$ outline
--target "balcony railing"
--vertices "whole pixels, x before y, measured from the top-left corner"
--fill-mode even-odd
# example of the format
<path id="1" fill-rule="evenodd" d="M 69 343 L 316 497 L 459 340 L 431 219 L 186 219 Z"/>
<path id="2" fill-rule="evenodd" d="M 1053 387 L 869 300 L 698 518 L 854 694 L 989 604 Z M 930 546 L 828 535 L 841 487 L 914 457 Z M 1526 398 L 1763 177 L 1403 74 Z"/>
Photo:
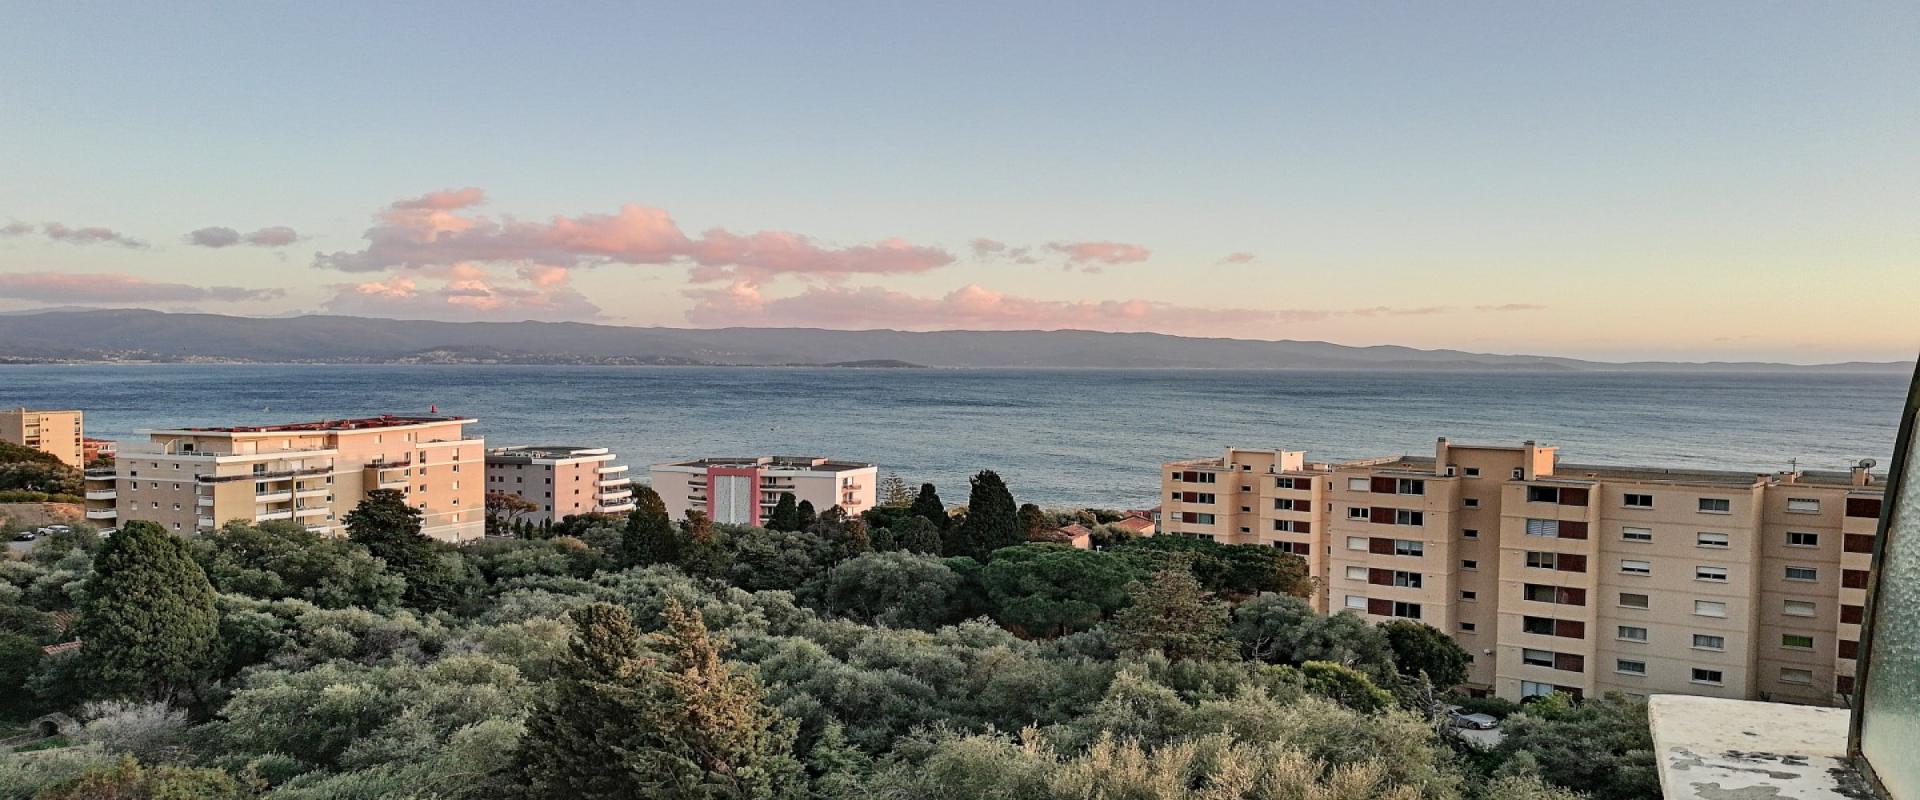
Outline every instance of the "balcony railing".
<path id="1" fill-rule="evenodd" d="M 85 470 L 83 474 L 86 479 L 97 480 L 110 480 L 116 478 L 116 470 L 113 468 L 91 468 Z"/>
<path id="2" fill-rule="evenodd" d="M 92 520 L 109 520 L 117 518 L 117 511 L 113 508 L 106 508 L 104 509 L 87 509 L 85 512 L 85 518 Z"/>
<path id="3" fill-rule="evenodd" d="M 111 488 L 107 489 L 90 489 L 84 492 L 85 499 L 90 500 L 113 500 L 117 498 L 117 490 Z"/>

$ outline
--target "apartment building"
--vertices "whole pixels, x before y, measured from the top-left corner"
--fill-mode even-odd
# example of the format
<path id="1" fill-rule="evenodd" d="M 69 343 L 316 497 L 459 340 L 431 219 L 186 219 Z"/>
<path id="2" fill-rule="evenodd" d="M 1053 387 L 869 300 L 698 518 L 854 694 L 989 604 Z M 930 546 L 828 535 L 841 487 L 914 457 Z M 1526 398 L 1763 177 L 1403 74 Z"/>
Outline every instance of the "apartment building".
<path id="1" fill-rule="evenodd" d="M 719 523 L 759 525 L 769 516 L 783 493 L 792 493 L 798 501 L 809 501 L 819 513 L 837 506 L 853 516 L 876 505 L 877 465 L 819 457 L 766 456 L 741 458 L 714 458 L 655 465 L 650 468 L 651 487 L 660 495 L 672 519 L 683 519 L 689 510 L 702 510 Z"/>
<path id="2" fill-rule="evenodd" d="M 152 521 L 171 531 L 211 530 L 231 521 L 294 520 L 321 534 L 344 535 L 343 519 L 374 489 L 395 489 L 422 512 L 424 534 L 447 541 L 464 541 L 484 536 L 484 442 L 466 436 L 463 429 L 475 420 L 448 416 L 387 416 L 262 426 L 191 428 L 148 431 L 146 441 L 122 442 L 114 468 L 86 472 L 87 519 L 112 527 L 134 520 Z"/>
<path id="3" fill-rule="evenodd" d="M 20 407 L 12 410 L 0 410 L 0 440 L 52 454 L 71 467 L 80 468 L 86 463 L 84 452 L 83 412 L 76 410 L 36 410 Z"/>
<path id="4" fill-rule="evenodd" d="M 557 522 L 569 516 L 593 513 L 625 513 L 635 508 L 627 466 L 613 463 L 617 457 L 606 448 L 563 446 L 519 446 L 491 449 L 486 452 L 486 491 L 513 494 L 535 505 L 536 509 L 521 518 L 534 523 Z"/>
<path id="5" fill-rule="evenodd" d="M 1834 705 L 1851 689 L 1870 552 L 1884 489 L 1864 464 L 1846 472 L 1759 473 L 1559 464 L 1556 450 L 1530 441 L 1516 447 L 1459 445 L 1441 438 L 1432 457 L 1394 457 L 1310 464 L 1302 451 L 1228 449 L 1222 458 L 1173 461 L 1162 468 L 1163 532 L 1281 548 L 1304 558 L 1317 582 L 1313 605 L 1324 612 L 1352 611 L 1378 621 L 1408 617 L 1447 631 L 1473 656 L 1468 689 L 1515 700 L 1560 689 L 1575 695 L 1677 693 Z"/>

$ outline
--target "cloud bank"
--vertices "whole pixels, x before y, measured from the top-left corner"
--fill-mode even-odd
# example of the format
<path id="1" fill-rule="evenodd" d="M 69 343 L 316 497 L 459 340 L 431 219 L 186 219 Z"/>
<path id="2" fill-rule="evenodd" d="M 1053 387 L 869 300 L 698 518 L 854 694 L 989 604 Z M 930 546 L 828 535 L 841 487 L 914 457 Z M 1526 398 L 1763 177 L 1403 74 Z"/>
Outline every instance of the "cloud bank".
<path id="1" fill-rule="evenodd" d="M 132 249 L 143 249 L 148 246 L 146 242 L 104 227 L 95 226 L 71 227 L 59 222 L 48 222 L 39 226 L 40 231 L 48 240 L 77 245 L 111 244 Z M 0 236 L 14 237 L 27 235 L 34 231 L 34 226 L 16 221 L 0 227 Z"/>
<path id="2" fill-rule="evenodd" d="M 238 302 L 278 299 L 286 295 L 283 289 L 254 289 L 226 286 L 203 287 L 178 283 L 159 282 L 124 274 L 87 274 L 44 272 L 0 274 L 0 298 L 51 303 L 125 303 Z"/>
<path id="3" fill-rule="evenodd" d="M 298 242 L 299 236 L 293 228 L 282 226 L 266 227 L 244 234 L 233 228 L 216 226 L 198 229 L 187 234 L 185 239 L 188 244 L 211 248 L 221 248 L 239 245 L 262 247 L 282 247 Z"/>

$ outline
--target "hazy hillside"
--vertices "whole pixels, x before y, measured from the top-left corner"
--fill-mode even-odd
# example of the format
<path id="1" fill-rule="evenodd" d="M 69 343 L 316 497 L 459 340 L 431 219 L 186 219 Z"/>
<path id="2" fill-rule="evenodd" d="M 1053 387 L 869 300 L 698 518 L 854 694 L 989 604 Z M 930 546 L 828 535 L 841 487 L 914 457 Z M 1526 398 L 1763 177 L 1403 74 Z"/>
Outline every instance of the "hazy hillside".
<path id="1" fill-rule="evenodd" d="M 962 367 L 1299 369 L 1745 370 L 1766 369 L 1883 371 L 1909 369 L 1912 365 L 1858 363 L 1803 367 L 1758 363 L 1679 364 L 1652 362 L 1613 364 L 1543 356 L 1497 355 L 1391 346 L 1353 347 L 1320 342 L 1195 338 L 1159 334 L 1076 331 L 955 331 L 923 332 L 745 328 L 705 329 L 644 328 L 576 323 L 457 323 L 330 316 L 259 318 L 122 310 L 61 310 L 0 315 L 0 360 L 214 360 L 288 362 L 470 362 L 763 365 L 814 364 Z"/>

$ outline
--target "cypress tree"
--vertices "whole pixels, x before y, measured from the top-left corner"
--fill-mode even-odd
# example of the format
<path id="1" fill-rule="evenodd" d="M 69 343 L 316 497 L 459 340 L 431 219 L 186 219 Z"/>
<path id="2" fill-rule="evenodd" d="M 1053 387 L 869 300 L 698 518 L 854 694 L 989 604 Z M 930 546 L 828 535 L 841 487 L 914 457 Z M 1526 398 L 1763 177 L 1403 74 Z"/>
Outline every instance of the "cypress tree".
<path id="1" fill-rule="evenodd" d="M 1027 537 L 1020 528 L 1017 509 L 1011 493 L 999 476 L 991 470 L 983 470 L 972 478 L 967 514 L 951 542 L 949 555 L 967 555 L 985 563 L 995 549 L 1024 543 Z"/>
<path id="2" fill-rule="evenodd" d="M 219 660 L 219 619 L 214 593 L 202 568 L 191 558 L 185 540 L 168 533 L 154 522 L 131 521 L 110 537 L 97 554 L 74 634 L 82 641 L 81 668 L 100 695 L 171 699 L 183 692 L 190 692 L 213 671 Z"/>
<path id="3" fill-rule="evenodd" d="M 934 526 L 936 530 L 944 531 L 950 523 L 950 518 L 946 512 L 944 505 L 933 483 L 924 483 L 910 507 L 910 512 L 915 516 L 925 519 Z"/>
<path id="4" fill-rule="evenodd" d="M 1029 503 L 1020 505 L 1018 512 L 1018 527 L 1027 541 L 1051 541 L 1055 540 L 1050 535 L 1053 528 L 1045 513 L 1035 504 Z"/>
<path id="5" fill-rule="evenodd" d="M 1236 651 L 1227 638 L 1228 611 L 1225 606 L 1208 598 L 1184 558 L 1180 558 L 1168 567 L 1153 573 L 1147 581 L 1135 583 L 1128 588 L 1133 604 L 1114 616 L 1114 631 L 1127 649 L 1138 652 L 1157 651 L 1174 660 L 1199 659 L 1231 659 Z"/>
<path id="6" fill-rule="evenodd" d="M 818 519 L 817 511 L 810 500 L 802 500 L 798 505 L 796 512 L 797 527 L 792 530 L 801 531 L 809 530 Z"/>
<path id="7" fill-rule="evenodd" d="M 622 537 L 622 561 L 628 566 L 640 566 L 677 563 L 679 555 L 675 532 L 663 500 L 651 487 L 640 486 L 634 488 L 635 509 L 629 513 Z"/>
<path id="8" fill-rule="evenodd" d="M 378 489 L 370 492 L 358 506 L 344 517 L 350 540 L 361 545 L 407 581 L 406 602 L 423 607 L 445 607 L 458 591 L 459 576 L 450 574 L 456 565 L 442 563 L 444 552 L 437 542 L 422 534 L 421 512 L 406 503 L 404 496 L 397 490 Z"/>
<path id="9" fill-rule="evenodd" d="M 795 501 L 795 496 L 789 492 L 782 492 L 774 509 L 766 521 L 765 527 L 771 530 L 782 531 L 798 531 L 803 529 L 798 508 Z"/>
<path id="10" fill-rule="evenodd" d="M 721 577 L 726 575 L 730 566 L 730 558 L 716 531 L 710 518 L 703 512 L 695 510 L 688 512 L 685 520 L 681 523 L 678 538 L 678 558 L 675 563 L 690 575 L 709 577 Z"/>
<path id="11" fill-rule="evenodd" d="M 639 765 L 619 753 L 628 740 L 640 733 L 628 726 L 641 715 L 640 677 L 645 665 L 638 636 L 624 607 L 598 602 L 571 613 L 574 632 L 555 679 L 529 715 L 513 770 L 526 798 L 614 798 L 631 796 L 632 788 L 646 784 L 652 777 L 639 771 Z"/>
<path id="12" fill-rule="evenodd" d="M 663 655 L 661 665 L 648 673 L 648 700 L 638 726 L 655 734 L 635 753 L 661 791 L 655 796 L 679 798 L 786 798 L 801 792 L 805 773 L 792 751 L 797 729 L 766 704 L 766 691 L 753 676 L 741 674 L 724 660 L 697 611 L 688 611 L 671 598 L 663 611 L 665 630 L 649 637 L 650 648 Z"/>

